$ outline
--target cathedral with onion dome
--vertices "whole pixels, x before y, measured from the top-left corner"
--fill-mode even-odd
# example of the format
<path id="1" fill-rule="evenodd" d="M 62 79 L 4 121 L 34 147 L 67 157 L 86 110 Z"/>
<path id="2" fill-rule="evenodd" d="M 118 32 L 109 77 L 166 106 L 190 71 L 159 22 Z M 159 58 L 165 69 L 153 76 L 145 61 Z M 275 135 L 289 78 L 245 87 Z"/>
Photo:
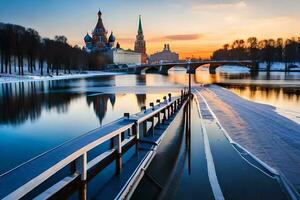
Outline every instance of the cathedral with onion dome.
<path id="1" fill-rule="evenodd" d="M 139 17 L 139 24 L 138 33 L 134 47 L 134 51 L 130 50 L 125 50 L 121 48 L 119 43 L 116 43 L 116 39 L 112 31 L 107 38 L 108 33 L 104 26 L 102 18 L 102 14 L 100 10 L 98 12 L 98 20 L 96 25 L 94 29 L 91 34 L 87 33 L 84 38 L 85 46 L 84 48 L 86 52 L 93 53 L 102 53 L 108 56 L 112 62 L 112 63 L 117 64 L 138 64 L 145 63 L 147 59 L 146 58 L 146 45 L 143 34 L 141 21 L 141 17 Z"/>
<path id="2" fill-rule="evenodd" d="M 93 31 L 91 36 L 87 33 L 84 39 L 86 45 L 85 49 L 88 51 L 93 52 L 101 51 L 105 51 L 114 47 L 115 43 L 115 36 L 113 35 L 113 31 L 107 39 L 107 31 L 104 26 L 102 19 L 102 14 L 100 10 L 99 9 L 98 16 L 98 21 Z"/>

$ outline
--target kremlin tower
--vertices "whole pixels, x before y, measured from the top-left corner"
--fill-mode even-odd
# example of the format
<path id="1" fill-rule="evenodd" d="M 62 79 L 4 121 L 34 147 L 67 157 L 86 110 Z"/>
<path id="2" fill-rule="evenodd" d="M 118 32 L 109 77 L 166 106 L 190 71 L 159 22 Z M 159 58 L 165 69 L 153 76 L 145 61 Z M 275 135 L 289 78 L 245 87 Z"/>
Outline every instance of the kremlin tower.
<path id="1" fill-rule="evenodd" d="M 138 33 L 136 36 L 136 39 L 134 49 L 135 52 L 141 53 L 142 58 L 141 62 L 144 63 L 146 63 L 147 59 L 146 48 L 146 43 L 144 39 L 143 31 L 142 27 L 141 16 L 139 16 L 139 20 Z"/>

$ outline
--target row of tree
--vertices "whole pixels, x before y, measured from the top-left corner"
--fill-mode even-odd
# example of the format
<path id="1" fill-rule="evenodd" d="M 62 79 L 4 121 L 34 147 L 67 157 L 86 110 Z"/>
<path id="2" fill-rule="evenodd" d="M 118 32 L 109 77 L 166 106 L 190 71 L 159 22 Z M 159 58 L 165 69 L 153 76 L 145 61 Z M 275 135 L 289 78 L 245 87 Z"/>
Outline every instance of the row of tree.
<path id="1" fill-rule="evenodd" d="M 59 74 L 59 70 L 63 70 L 66 73 L 70 73 L 71 69 L 82 70 L 90 70 L 101 69 L 101 67 L 109 61 L 104 56 L 86 53 L 84 50 L 80 49 L 77 45 L 73 47 L 69 45 L 65 36 L 57 36 L 53 39 L 45 38 L 41 38 L 38 32 L 30 28 L 27 29 L 19 25 L 5 24 L 0 24 L 0 48 L 1 66 L 0 73 L 10 73 L 14 72 L 24 76 L 24 66 L 28 66 L 28 72 L 32 73 L 38 70 L 42 76 L 45 72 L 48 74 Z"/>
<path id="2" fill-rule="evenodd" d="M 212 59 L 221 60 L 250 60 L 262 62 L 266 62 L 269 70 L 273 62 L 285 62 L 287 67 L 292 65 L 296 62 L 300 62 L 300 38 L 292 38 L 284 40 L 281 38 L 276 39 L 278 40 L 270 39 L 259 40 L 255 37 L 249 37 L 246 41 L 242 39 L 236 40 L 231 44 L 225 44 L 222 49 L 219 49 L 213 52 Z"/>

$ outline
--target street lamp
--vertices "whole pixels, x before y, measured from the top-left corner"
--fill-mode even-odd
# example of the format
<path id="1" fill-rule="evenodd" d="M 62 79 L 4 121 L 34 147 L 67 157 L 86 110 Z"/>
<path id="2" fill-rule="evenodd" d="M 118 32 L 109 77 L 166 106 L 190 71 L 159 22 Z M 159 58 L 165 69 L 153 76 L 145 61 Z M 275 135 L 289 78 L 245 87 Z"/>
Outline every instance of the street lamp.
<path id="1" fill-rule="evenodd" d="M 188 147 L 188 173 L 191 174 L 191 60 L 189 59 L 187 63 L 188 64 L 187 68 L 188 68 L 189 81 L 188 92 L 188 110 L 187 114 L 188 114 L 187 126 L 187 128 L 188 126 L 186 135 Z"/>
<path id="2" fill-rule="evenodd" d="M 187 64 L 189 65 L 187 66 L 188 70 L 189 79 L 188 88 L 188 92 L 190 98 L 191 95 L 191 64 L 190 66 L 191 62 L 189 59 Z"/>

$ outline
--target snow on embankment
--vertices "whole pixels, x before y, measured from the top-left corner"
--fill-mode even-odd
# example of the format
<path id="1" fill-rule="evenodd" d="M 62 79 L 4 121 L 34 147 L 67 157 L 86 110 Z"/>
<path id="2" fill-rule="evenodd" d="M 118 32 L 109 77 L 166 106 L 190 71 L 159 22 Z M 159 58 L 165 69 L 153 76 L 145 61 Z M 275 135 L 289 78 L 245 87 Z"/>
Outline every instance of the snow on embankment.
<path id="1" fill-rule="evenodd" d="M 34 81 L 39 81 L 58 80 L 68 79 L 85 78 L 95 76 L 99 76 L 118 75 L 123 73 L 112 72 L 92 71 L 88 71 L 84 73 L 68 74 L 63 74 L 48 76 L 50 75 L 39 76 L 41 75 L 32 75 L 28 74 L 21 76 L 22 75 L 10 74 L 0 74 L 0 84 L 3 83 L 25 82 Z"/>
<path id="2" fill-rule="evenodd" d="M 299 193 L 300 189 L 300 125 L 280 115 L 276 112 L 274 107 L 249 101 L 242 98 L 237 95 L 218 86 L 210 85 L 205 88 L 201 93 L 206 99 L 209 105 L 217 116 L 220 122 L 233 140 L 241 145 L 260 159 L 272 167 L 276 169 L 288 179 L 295 187 Z"/>

